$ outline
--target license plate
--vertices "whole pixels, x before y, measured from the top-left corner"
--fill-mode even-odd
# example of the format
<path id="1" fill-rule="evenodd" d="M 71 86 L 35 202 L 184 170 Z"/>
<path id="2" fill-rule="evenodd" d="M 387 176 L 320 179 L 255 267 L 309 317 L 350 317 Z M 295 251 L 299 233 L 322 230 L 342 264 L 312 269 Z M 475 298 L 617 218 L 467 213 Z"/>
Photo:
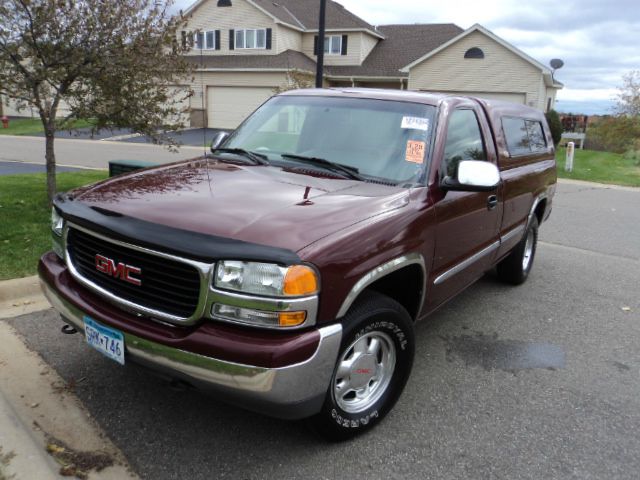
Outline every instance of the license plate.
<path id="1" fill-rule="evenodd" d="M 123 366 L 125 364 L 124 351 L 124 338 L 122 333 L 114 329 L 105 326 L 97 322 L 88 316 L 84 316 L 85 337 L 88 344 L 92 347 Z"/>

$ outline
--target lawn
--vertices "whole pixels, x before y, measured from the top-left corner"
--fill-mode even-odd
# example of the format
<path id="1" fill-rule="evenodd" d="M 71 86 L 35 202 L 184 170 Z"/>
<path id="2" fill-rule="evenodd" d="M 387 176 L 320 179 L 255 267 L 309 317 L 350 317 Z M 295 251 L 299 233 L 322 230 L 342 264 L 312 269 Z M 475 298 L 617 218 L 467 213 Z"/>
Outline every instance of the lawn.
<path id="1" fill-rule="evenodd" d="M 2 221 L 2 229 L 0 229 L 0 280 L 35 275 L 38 258 L 46 251 L 51 250 L 50 223 L 50 212 L 45 191 L 45 174 L 26 174 L 0 176 L 0 217 Z M 91 171 L 89 172 L 67 172 L 58 174 L 58 189 L 63 192 L 107 177 L 107 171 Z"/>
<path id="2" fill-rule="evenodd" d="M 33 135 L 42 133 L 44 131 L 41 120 L 38 118 L 30 119 L 32 118 L 22 118 L 20 119 L 11 119 L 8 128 L 3 128 L 0 124 L 0 135 Z M 77 120 L 73 122 L 74 129 L 92 126 L 87 120 Z"/>
<path id="3" fill-rule="evenodd" d="M 564 148 L 558 148 L 556 157 L 558 165 L 558 176 L 562 178 L 582 180 L 603 183 L 640 187 L 640 165 L 635 164 L 633 160 L 625 158 L 623 155 L 614 153 L 576 149 L 574 159 L 572 172 L 565 172 L 565 164 L 566 152 Z"/>

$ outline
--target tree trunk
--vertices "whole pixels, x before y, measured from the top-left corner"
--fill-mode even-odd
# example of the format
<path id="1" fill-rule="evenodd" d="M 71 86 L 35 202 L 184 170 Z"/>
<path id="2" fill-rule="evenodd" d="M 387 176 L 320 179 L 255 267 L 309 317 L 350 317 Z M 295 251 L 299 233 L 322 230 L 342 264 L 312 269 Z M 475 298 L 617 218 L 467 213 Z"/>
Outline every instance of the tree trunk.
<path id="1" fill-rule="evenodd" d="M 46 166 L 47 190 L 49 204 L 50 206 L 57 191 L 56 180 L 56 164 L 54 148 L 55 129 L 48 125 L 45 129 L 46 146 L 45 151 Z"/>

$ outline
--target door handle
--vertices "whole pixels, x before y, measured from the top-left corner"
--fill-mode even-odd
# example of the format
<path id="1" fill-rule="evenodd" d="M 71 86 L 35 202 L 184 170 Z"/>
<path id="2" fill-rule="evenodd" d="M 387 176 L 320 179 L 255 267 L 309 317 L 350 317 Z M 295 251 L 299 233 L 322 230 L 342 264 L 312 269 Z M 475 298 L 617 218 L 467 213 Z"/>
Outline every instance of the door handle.
<path id="1" fill-rule="evenodd" d="M 487 202 L 487 206 L 488 210 L 494 210 L 498 203 L 498 200 L 497 195 L 492 195 L 488 197 Z"/>

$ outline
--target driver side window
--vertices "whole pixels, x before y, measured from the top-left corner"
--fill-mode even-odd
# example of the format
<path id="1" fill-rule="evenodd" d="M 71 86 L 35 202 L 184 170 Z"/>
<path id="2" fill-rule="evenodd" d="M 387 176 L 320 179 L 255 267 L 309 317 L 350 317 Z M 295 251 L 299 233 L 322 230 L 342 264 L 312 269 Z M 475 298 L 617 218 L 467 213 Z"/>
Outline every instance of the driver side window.
<path id="1" fill-rule="evenodd" d="M 484 145 L 483 138 L 477 118 L 473 110 L 467 109 L 455 110 L 449 120 L 441 173 L 452 177 L 456 176 L 459 163 L 463 160 L 487 160 L 486 150 Z"/>

